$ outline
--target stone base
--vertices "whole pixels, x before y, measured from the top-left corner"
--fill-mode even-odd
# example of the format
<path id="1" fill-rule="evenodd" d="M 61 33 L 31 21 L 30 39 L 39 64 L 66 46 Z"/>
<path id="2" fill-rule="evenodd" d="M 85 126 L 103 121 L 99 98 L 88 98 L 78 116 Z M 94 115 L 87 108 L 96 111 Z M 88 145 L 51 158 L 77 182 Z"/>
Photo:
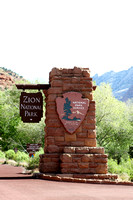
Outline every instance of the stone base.
<path id="1" fill-rule="evenodd" d="M 97 174 L 92 175 L 94 174 L 62 174 L 44 173 L 46 174 L 40 173 L 35 173 L 34 176 L 36 178 L 44 179 L 45 180 L 58 181 L 71 182 L 80 183 L 84 183 L 101 184 L 120 184 L 133 185 L 133 183 L 129 182 L 118 182 L 117 179 L 118 178 L 117 175 L 113 174 L 99 174 L 101 175 Z"/>
<path id="2" fill-rule="evenodd" d="M 75 173 L 84 174 L 88 173 L 89 174 L 107 174 L 108 170 L 107 169 L 107 157 L 109 157 L 105 154 L 104 153 L 104 148 L 99 147 L 66 147 L 64 148 L 64 152 L 60 157 L 61 163 L 60 165 L 61 169 L 61 173 L 73 174 Z"/>
<path id="3" fill-rule="evenodd" d="M 47 154 L 44 154 L 40 155 L 39 171 L 42 173 L 60 173 L 60 155 L 55 153 L 56 154 L 45 153 Z"/>
<path id="4" fill-rule="evenodd" d="M 109 157 L 105 154 L 104 153 L 104 148 L 100 147 L 65 147 L 64 149 L 64 153 L 48 153 L 41 155 L 40 156 L 40 160 L 39 171 L 42 173 L 53 173 L 72 174 L 106 174 L 108 173 L 107 166 L 107 157 Z"/>

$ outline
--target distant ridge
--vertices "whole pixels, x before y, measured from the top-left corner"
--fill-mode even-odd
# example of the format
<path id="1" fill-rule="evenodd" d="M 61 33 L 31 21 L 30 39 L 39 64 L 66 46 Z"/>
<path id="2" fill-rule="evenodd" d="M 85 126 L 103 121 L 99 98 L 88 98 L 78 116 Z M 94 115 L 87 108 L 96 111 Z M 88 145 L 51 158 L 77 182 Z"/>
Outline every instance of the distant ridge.
<path id="1" fill-rule="evenodd" d="M 103 74 L 104 75 L 98 76 L 98 74 L 94 75 L 93 79 L 96 83 L 96 85 L 100 85 L 102 82 L 109 83 L 111 85 L 114 96 L 119 100 L 123 101 L 127 101 L 128 99 L 133 98 L 133 67 L 132 67 L 127 70 L 125 70 L 118 72 L 111 71 Z"/>
<path id="2" fill-rule="evenodd" d="M 11 70 L 8 69 L 3 67 L 0 67 L 0 89 L 3 90 L 7 88 L 10 88 L 12 86 L 17 82 L 21 80 L 25 81 L 23 80 L 26 80 L 21 76 L 20 76 L 16 73 Z"/>

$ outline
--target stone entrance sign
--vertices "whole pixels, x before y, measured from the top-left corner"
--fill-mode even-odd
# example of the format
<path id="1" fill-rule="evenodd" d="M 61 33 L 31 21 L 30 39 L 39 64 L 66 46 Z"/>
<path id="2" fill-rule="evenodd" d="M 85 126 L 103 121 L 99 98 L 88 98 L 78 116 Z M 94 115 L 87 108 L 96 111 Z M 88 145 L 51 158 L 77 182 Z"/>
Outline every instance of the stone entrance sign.
<path id="1" fill-rule="evenodd" d="M 90 72 L 88 68 L 79 68 L 75 67 L 72 69 L 63 69 L 53 68 L 50 74 L 49 81 L 50 87 L 46 90 L 44 90 L 46 106 L 46 117 L 45 121 L 46 125 L 45 130 L 45 146 L 44 150 L 45 154 L 40 155 L 40 160 L 39 169 L 41 173 L 49 174 L 49 173 L 57 175 L 61 177 L 80 178 L 87 179 L 87 177 L 106 179 L 115 178 L 116 176 L 108 175 L 107 162 L 107 156 L 104 152 L 104 148 L 96 146 L 96 117 L 95 110 L 96 112 L 95 102 L 93 99 L 93 91 L 97 88 L 93 85 L 92 78 L 90 78 Z"/>
<path id="2" fill-rule="evenodd" d="M 36 123 L 40 121 L 43 116 L 43 99 L 42 94 L 41 92 L 35 93 L 30 93 L 22 92 L 20 98 L 20 115 L 22 119 L 22 121 L 26 123 L 26 122 L 29 123 Z"/>
<path id="3" fill-rule="evenodd" d="M 87 99 L 82 99 L 82 94 L 77 92 L 70 92 L 63 94 L 63 96 L 64 98 L 59 97 L 56 99 L 57 107 L 57 111 L 59 115 L 59 117 L 61 121 L 66 129 L 70 134 L 74 133 L 75 131 L 80 125 L 84 119 L 87 113 L 88 108 L 89 104 L 89 100 Z"/>

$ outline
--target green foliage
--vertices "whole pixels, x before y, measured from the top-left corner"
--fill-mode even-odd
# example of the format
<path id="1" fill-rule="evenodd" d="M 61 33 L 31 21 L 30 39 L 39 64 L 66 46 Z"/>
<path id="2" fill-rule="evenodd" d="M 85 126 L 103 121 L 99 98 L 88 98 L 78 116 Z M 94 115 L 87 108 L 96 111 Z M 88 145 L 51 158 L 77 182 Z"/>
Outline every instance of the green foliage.
<path id="1" fill-rule="evenodd" d="M 13 161 L 15 157 L 15 153 L 14 150 L 10 149 L 11 150 L 6 151 L 5 156 L 7 159 L 12 159 Z"/>
<path id="2" fill-rule="evenodd" d="M 33 169 L 38 168 L 39 164 L 39 159 L 40 159 L 39 155 L 42 154 L 44 154 L 44 152 L 43 148 L 39 148 L 41 149 L 37 152 L 35 154 L 34 158 L 30 158 L 28 169 Z"/>
<path id="3" fill-rule="evenodd" d="M 131 181 L 133 181 L 133 159 L 131 159 L 129 158 L 125 160 L 123 159 L 122 158 L 119 164 L 117 164 L 117 161 L 112 159 L 108 159 L 108 170 L 110 173 L 117 174 L 121 177 L 121 179 L 125 180 L 126 178 L 126 180 L 129 179 Z"/>
<path id="4" fill-rule="evenodd" d="M 5 153 L 0 150 L 0 158 L 5 158 Z"/>
<path id="5" fill-rule="evenodd" d="M 5 90 L 6 91 L 0 91 L 0 147 L 1 145 L 3 151 L 7 151 L 8 149 L 12 149 L 17 148 L 18 150 L 25 151 L 27 143 L 40 143 L 44 146 L 44 126 L 45 126 L 44 122 L 44 118 L 42 119 L 40 123 L 31 124 L 29 123 L 23 123 L 21 120 L 19 112 L 19 104 L 21 91 L 20 91 L 14 86 L 13 88 Z"/>
<path id="6" fill-rule="evenodd" d="M 97 135 L 97 139 L 99 146 L 101 146 L 105 147 L 106 153 L 108 153 L 110 157 L 115 159 L 119 162 L 121 157 L 126 158 L 128 154 L 129 148 L 133 141 L 133 134 L 132 136 L 133 128 L 130 122 L 129 123 L 129 118 L 126 104 L 120 101 L 119 101 L 113 97 L 112 92 L 110 85 L 106 84 L 102 84 L 101 86 L 97 87 L 96 91 L 94 93 L 94 98 L 96 102 L 96 115 Z"/>
<path id="7" fill-rule="evenodd" d="M 21 162 L 25 161 L 28 162 L 29 160 L 29 155 L 23 152 L 17 151 L 17 152 L 14 157 L 14 160 L 18 162 L 22 161 Z"/>
<path id="8" fill-rule="evenodd" d="M 14 89 L 10 90 L 2 91 L 0 91 L 0 138 L 1 136 L 0 145 L 1 145 L 3 150 L 6 150 L 10 148 L 10 144 L 12 143 L 12 139 L 15 139 L 16 137 L 16 127 L 20 121 L 19 112 L 19 106 L 15 93 Z"/>

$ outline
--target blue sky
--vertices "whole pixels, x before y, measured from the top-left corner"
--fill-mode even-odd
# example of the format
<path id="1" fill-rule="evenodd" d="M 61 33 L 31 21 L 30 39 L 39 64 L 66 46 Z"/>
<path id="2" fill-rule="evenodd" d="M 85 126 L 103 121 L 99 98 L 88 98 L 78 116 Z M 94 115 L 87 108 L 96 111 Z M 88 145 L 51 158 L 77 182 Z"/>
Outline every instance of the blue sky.
<path id="1" fill-rule="evenodd" d="M 132 10 L 133 6 L 133 0 L 66 0 L 4 0 L 0 0 L 0 67 L 5 67 L 13 70 L 17 73 L 32 81 L 39 80 L 44 83 L 48 82 L 49 72 L 53 67 L 64 68 L 73 68 L 74 66 L 83 67 L 90 67 L 92 77 L 95 73 L 102 74 L 110 70 L 119 71 L 130 68 L 133 64 L 133 28 L 132 26 L 133 14 Z"/>

